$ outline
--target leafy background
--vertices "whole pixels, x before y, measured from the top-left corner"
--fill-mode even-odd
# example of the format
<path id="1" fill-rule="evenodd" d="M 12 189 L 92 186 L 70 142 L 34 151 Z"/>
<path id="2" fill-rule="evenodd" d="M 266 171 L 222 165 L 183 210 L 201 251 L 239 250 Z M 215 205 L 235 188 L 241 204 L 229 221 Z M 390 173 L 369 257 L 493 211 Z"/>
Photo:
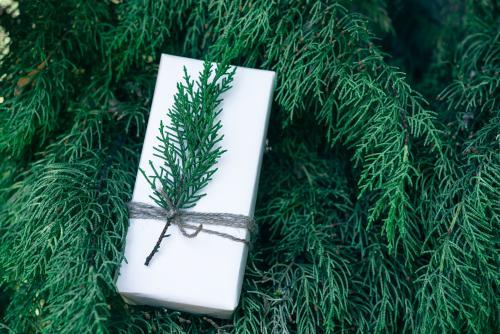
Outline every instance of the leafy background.
<path id="1" fill-rule="evenodd" d="M 498 4 L 493 0 L 413 0 L 299 1 L 179 0 L 43 1 L 26 0 L 19 3 L 20 16 L 0 15 L 1 24 L 10 36 L 9 54 L 0 63 L 0 332 L 11 333 L 245 333 L 436 332 L 493 333 L 498 326 L 498 232 L 500 212 L 499 73 L 500 48 Z M 153 308 L 126 306 L 115 293 L 113 279 L 118 267 L 127 226 L 126 202 L 130 198 L 161 53 L 216 60 L 231 56 L 232 64 L 274 70 L 278 77 L 257 205 L 260 235 L 250 255 L 240 305 L 233 319 L 224 321 Z"/>

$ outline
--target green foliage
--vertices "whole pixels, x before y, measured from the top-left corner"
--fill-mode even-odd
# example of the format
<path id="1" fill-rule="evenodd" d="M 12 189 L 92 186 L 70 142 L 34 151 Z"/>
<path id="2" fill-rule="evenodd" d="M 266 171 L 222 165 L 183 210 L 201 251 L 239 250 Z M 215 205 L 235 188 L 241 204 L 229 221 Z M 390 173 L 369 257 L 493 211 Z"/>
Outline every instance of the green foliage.
<path id="1" fill-rule="evenodd" d="M 482 21 L 475 17 L 471 23 L 469 34 L 459 46 L 457 56 L 457 78 L 438 97 L 446 102 L 448 110 L 456 114 L 455 120 L 449 123 L 453 141 L 457 149 L 455 172 L 445 177 L 436 191 L 439 202 L 429 214 L 430 225 L 424 251 L 430 255 L 429 262 L 419 269 L 420 275 L 417 281 L 420 286 L 418 297 L 419 307 L 417 314 L 421 331 L 461 331 L 465 328 L 476 333 L 487 331 L 498 326 L 497 286 L 498 282 L 498 252 L 497 245 L 500 207 L 498 197 L 500 186 L 499 178 L 500 160 L 498 145 L 500 122 L 498 95 L 500 84 L 497 75 L 500 58 L 499 30 L 488 25 L 488 18 Z"/>
<path id="2" fill-rule="evenodd" d="M 451 332 L 494 333 L 498 327 L 498 238 L 500 210 L 499 101 L 499 73 L 500 53 L 498 7 L 495 1 L 426 0 L 314 1 L 220 0 L 186 1 L 22 1 L 19 18 L 0 16 L 12 40 L 9 55 L 0 62 L 0 224 L 0 333 L 318 333 Z M 231 64 L 274 70 L 278 75 L 266 153 L 264 159 L 256 216 L 261 231 L 250 255 L 239 308 L 232 320 L 220 321 L 162 309 L 125 305 L 114 290 L 114 278 L 119 265 L 128 220 L 125 203 L 130 199 L 161 52 L 216 61 L 231 59 Z M 176 105 L 202 106 L 202 98 L 187 77 Z M 200 82 L 217 90 L 225 88 L 208 80 L 210 69 L 206 66 Z M 173 127 L 191 127 L 175 107 Z M 216 99 L 209 101 L 210 118 L 212 122 L 218 112 Z M 163 144 L 192 140 L 169 137 L 162 131 Z M 189 159 L 169 150 L 169 158 L 189 163 Z M 205 137 L 208 147 L 220 139 Z M 220 76 L 228 69 L 215 69 Z"/>
<path id="3" fill-rule="evenodd" d="M 228 64 L 218 64 L 213 74 L 212 65 L 209 61 L 205 61 L 196 84 L 191 78 L 184 67 L 184 81 L 177 84 L 177 90 L 172 108 L 168 110 L 170 124 L 166 125 L 162 119 L 159 126 L 159 145 L 154 147 L 155 154 L 162 162 L 158 168 L 149 160 L 153 175 L 148 176 L 144 170 L 140 170 L 143 175 L 154 190 L 153 200 L 162 207 L 169 209 L 173 206 L 181 208 L 190 208 L 205 194 L 201 192 L 211 179 L 216 170 L 215 165 L 224 152 L 221 142 L 224 137 L 219 133 L 222 126 L 221 122 L 217 118 L 223 110 L 218 107 L 222 101 L 221 95 L 229 89 L 236 69 L 230 70 Z"/>

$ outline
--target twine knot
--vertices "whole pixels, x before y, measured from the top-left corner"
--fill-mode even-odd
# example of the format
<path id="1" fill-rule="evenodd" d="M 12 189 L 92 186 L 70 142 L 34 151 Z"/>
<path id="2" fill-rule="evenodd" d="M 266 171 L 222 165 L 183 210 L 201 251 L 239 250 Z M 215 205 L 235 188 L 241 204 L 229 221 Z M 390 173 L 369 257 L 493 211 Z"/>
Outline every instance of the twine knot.
<path id="1" fill-rule="evenodd" d="M 167 211 L 166 219 L 167 217 L 167 219 L 171 219 L 176 218 L 174 217 L 178 214 L 178 210 L 174 209 L 171 209 Z"/>
<path id="2" fill-rule="evenodd" d="M 174 206 L 164 191 L 161 189 L 160 193 L 167 204 L 167 208 L 158 207 L 139 202 L 131 202 L 127 203 L 130 218 L 154 220 L 160 220 L 165 221 L 165 226 L 153 249 L 146 259 L 145 264 L 147 266 L 155 254 L 159 250 L 162 240 L 167 237 L 166 232 L 170 225 L 176 225 L 183 236 L 189 238 L 193 238 L 199 235 L 201 232 L 218 236 L 230 240 L 247 244 L 249 240 L 237 237 L 231 234 L 205 228 L 204 225 L 223 226 L 242 229 L 252 230 L 254 226 L 253 220 L 249 216 L 226 213 L 209 213 L 181 210 Z M 192 229 L 192 233 L 187 231 Z"/>

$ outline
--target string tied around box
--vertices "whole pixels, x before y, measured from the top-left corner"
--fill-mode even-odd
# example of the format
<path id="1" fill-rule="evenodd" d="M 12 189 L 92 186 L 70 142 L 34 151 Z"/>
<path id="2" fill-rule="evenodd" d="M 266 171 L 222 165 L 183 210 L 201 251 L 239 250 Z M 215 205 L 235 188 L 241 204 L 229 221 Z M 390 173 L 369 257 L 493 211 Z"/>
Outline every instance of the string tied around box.
<path id="1" fill-rule="evenodd" d="M 220 226 L 224 226 L 252 231 L 255 226 L 253 219 L 247 216 L 243 215 L 227 213 L 216 213 L 181 210 L 174 206 L 165 192 L 161 188 L 160 193 L 168 205 L 167 209 L 140 202 L 131 202 L 127 203 L 130 218 L 140 219 L 157 220 L 165 221 L 165 226 L 160 237 L 157 241 L 153 249 L 146 259 L 145 264 L 147 267 L 153 257 L 159 249 L 163 238 L 167 237 L 166 232 L 169 226 L 173 225 L 177 226 L 184 237 L 191 238 L 195 238 L 201 233 L 213 235 L 233 241 L 248 244 L 250 240 L 245 238 L 240 238 L 228 233 L 206 228 L 205 225 Z M 192 233 L 187 231 L 192 229 Z"/>

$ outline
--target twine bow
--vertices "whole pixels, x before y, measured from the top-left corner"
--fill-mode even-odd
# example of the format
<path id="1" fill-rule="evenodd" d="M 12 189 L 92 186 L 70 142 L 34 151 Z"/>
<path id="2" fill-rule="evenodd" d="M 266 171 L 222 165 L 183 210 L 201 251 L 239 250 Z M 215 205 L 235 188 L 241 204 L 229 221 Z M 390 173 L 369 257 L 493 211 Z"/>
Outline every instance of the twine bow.
<path id="1" fill-rule="evenodd" d="M 201 232 L 217 236 L 238 242 L 248 243 L 249 240 L 237 237 L 231 234 L 205 228 L 204 225 L 222 226 L 251 230 L 253 227 L 253 221 L 249 216 L 227 213 L 210 213 L 181 210 L 174 206 L 162 189 L 160 193 L 166 201 L 168 205 L 168 209 L 162 208 L 139 202 L 128 202 L 129 218 L 160 220 L 165 221 L 165 226 L 153 249 L 146 259 L 145 264 L 147 267 L 151 260 L 160 247 L 162 241 L 166 236 L 167 229 L 171 225 L 176 225 L 184 237 L 191 238 L 198 236 Z M 194 230 L 190 234 L 188 230 Z"/>

